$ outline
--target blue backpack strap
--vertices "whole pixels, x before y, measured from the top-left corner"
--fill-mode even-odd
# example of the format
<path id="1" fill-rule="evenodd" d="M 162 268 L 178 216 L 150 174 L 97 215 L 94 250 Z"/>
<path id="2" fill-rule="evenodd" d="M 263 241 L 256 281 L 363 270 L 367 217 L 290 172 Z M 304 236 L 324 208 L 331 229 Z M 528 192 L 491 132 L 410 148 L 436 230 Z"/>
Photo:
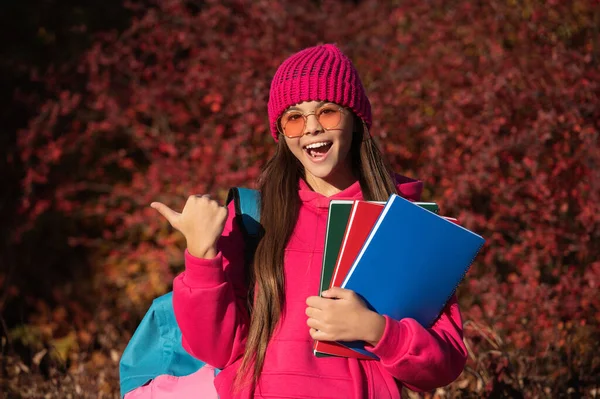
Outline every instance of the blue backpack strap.
<path id="1" fill-rule="evenodd" d="M 192 374 L 201 368 L 205 363 L 189 355 L 182 347 L 181 332 L 176 321 L 172 305 L 172 291 L 160 297 L 155 299 L 130 340 L 121 358 L 119 366 L 121 398 L 127 393 L 145 384 L 160 375 L 184 376 Z M 232 188 L 229 193 L 227 203 L 234 199 L 235 203 L 236 214 L 241 220 L 240 228 L 243 233 L 246 246 L 246 255 L 253 254 L 262 230 L 260 223 L 260 196 L 257 190 L 241 188 Z M 215 369 L 215 376 L 221 370 Z"/>

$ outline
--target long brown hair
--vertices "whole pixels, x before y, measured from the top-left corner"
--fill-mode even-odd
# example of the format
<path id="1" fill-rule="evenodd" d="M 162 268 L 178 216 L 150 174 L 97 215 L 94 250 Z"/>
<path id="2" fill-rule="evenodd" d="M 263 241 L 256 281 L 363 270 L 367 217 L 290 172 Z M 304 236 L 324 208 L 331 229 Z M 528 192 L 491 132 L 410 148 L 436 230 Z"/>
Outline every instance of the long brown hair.
<path id="1" fill-rule="evenodd" d="M 284 251 L 294 229 L 301 203 L 298 193 L 298 180 L 304 177 L 304 171 L 301 164 L 288 148 L 285 140 L 281 137 L 275 154 L 266 164 L 259 178 L 259 186 L 261 201 L 261 223 L 264 229 L 264 235 L 259 243 L 251 266 L 250 291 L 250 307 L 251 319 L 245 351 L 235 386 L 239 388 L 241 383 L 256 383 L 263 367 L 267 346 L 280 318 L 284 304 Z M 350 152 L 352 169 L 360 184 L 363 196 L 367 200 L 386 201 L 392 193 L 396 193 L 395 183 L 390 169 L 369 133 L 367 127 L 361 119 L 355 116 L 353 136 Z"/>

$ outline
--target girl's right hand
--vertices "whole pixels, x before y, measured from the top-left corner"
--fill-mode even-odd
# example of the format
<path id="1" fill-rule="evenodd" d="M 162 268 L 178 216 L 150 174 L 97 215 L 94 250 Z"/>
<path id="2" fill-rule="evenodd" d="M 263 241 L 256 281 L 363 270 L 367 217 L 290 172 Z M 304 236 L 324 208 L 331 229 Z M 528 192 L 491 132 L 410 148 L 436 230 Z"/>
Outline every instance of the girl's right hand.
<path id="1" fill-rule="evenodd" d="M 159 202 L 153 202 L 149 205 L 155 209 L 168 220 L 171 226 L 182 233 L 186 239 L 188 252 L 194 257 L 210 259 L 215 257 L 217 253 L 216 244 L 223 231 L 228 214 L 228 209 L 221 206 L 207 195 L 201 196 L 191 195 L 187 200 L 183 210 L 179 213 L 173 210 L 164 204 Z"/>

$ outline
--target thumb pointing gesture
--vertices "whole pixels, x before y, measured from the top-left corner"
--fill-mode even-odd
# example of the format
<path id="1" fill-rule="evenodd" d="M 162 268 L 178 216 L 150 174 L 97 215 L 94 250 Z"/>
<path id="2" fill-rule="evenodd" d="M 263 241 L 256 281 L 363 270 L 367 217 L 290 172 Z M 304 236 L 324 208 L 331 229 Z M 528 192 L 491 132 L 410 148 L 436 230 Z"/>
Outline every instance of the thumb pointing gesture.
<path id="1" fill-rule="evenodd" d="M 180 217 L 181 217 L 181 213 L 179 213 L 173 210 L 166 205 L 160 202 L 153 202 L 149 205 L 154 209 L 155 209 L 170 223 L 172 227 L 178 230 L 177 223 Z"/>
<path id="2" fill-rule="evenodd" d="M 216 244 L 223 231 L 228 214 L 227 208 L 221 206 L 207 195 L 202 196 L 192 195 L 189 196 L 182 212 L 178 213 L 164 204 L 159 202 L 152 202 L 150 206 L 158 211 L 171 225 L 185 236 L 187 243 L 187 248 L 191 255 L 201 258 L 212 258 L 216 256 Z"/>

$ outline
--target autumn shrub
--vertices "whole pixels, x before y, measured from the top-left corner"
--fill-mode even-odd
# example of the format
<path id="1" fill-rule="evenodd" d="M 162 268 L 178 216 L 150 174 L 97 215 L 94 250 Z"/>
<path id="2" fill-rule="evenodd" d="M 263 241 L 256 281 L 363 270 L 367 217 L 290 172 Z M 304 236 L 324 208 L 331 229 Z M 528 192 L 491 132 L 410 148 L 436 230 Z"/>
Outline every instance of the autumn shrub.
<path id="1" fill-rule="evenodd" d="M 173 276 L 182 269 L 182 238 L 147 206 L 155 199 L 180 209 L 189 193 L 210 193 L 223 200 L 229 186 L 251 186 L 274 148 L 265 116 L 270 78 L 283 58 L 301 48 L 323 42 L 336 42 L 355 60 L 374 108 L 373 134 L 397 171 L 425 181 L 425 199 L 438 201 L 444 214 L 453 216 L 488 240 L 459 292 L 470 356 L 467 368 L 458 381 L 438 393 L 448 396 L 553 396 L 570 392 L 586 394 L 599 385 L 600 255 L 600 154 L 597 135 L 600 129 L 599 10 L 589 1 L 413 1 L 394 2 L 362 1 L 283 2 L 258 1 L 192 2 L 165 0 L 146 8 L 128 4 L 135 16 L 125 32 L 100 35 L 79 61 L 36 77 L 51 95 L 25 129 L 18 133 L 19 158 L 25 167 L 18 212 L 23 219 L 14 233 L 15 246 L 43 239 L 49 228 L 67 267 L 52 290 L 53 304 L 49 309 L 39 303 L 30 316 L 30 325 L 43 326 L 46 339 L 72 338 L 62 357 L 78 349 L 107 347 L 96 339 L 107 322 L 118 326 L 111 343 L 123 346 L 151 300 L 170 289 Z M 69 277 L 77 262 L 88 265 L 83 275 Z M 12 287 L 14 302 L 23 288 Z M 81 306 L 72 297 L 88 298 Z"/>

